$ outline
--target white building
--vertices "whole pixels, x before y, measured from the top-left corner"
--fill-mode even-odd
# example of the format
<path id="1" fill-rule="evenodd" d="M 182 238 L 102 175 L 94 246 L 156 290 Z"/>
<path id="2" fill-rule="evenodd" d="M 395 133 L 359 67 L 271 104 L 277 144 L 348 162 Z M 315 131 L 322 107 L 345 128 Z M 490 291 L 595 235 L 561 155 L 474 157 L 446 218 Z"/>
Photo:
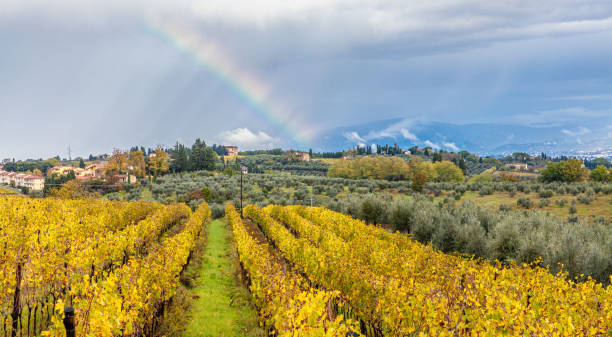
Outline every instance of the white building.
<path id="1" fill-rule="evenodd" d="M 13 185 L 16 187 L 26 187 L 31 190 L 38 191 L 44 189 L 44 177 L 19 173 L 12 172 L 0 171 L 0 184 L 5 185 Z"/>

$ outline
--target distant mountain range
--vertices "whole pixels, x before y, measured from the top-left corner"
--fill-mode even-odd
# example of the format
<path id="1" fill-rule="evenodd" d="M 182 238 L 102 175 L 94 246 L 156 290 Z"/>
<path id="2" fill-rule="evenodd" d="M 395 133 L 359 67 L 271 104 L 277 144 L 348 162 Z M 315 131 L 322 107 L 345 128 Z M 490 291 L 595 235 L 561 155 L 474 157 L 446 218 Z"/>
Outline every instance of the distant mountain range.
<path id="1" fill-rule="evenodd" d="M 588 153 L 607 156 L 612 150 L 612 128 L 607 125 L 574 125 L 566 124 L 551 126 L 531 126 L 487 123 L 457 124 L 438 122 L 421 122 L 398 118 L 394 119 L 376 121 L 365 124 L 331 129 L 320 134 L 314 147 L 319 151 L 337 151 L 357 146 L 370 146 L 374 144 L 397 144 L 402 148 L 408 148 L 415 145 L 422 147 L 429 146 L 433 148 L 454 151 L 464 150 L 475 153 L 491 155 L 501 155 L 517 152 L 537 153 L 544 152 L 551 155 L 584 155 Z"/>

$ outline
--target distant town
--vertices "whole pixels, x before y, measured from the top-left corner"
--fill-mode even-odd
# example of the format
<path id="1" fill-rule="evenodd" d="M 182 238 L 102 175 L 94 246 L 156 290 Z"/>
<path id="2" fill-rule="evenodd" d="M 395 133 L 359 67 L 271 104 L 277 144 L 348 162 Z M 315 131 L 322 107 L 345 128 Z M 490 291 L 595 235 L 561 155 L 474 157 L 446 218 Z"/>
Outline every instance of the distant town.
<path id="1" fill-rule="evenodd" d="M 125 184 L 133 184 L 140 178 L 145 177 L 144 173 L 153 174 L 163 173 L 167 170 L 163 167 L 174 161 L 179 162 L 181 158 L 169 158 L 168 153 L 180 153 L 181 149 L 178 145 L 175 149 L 161 149 L 144 151 L 146 149 L 136 147 L 124 152 L 116 150 L 111 154 L 101 154 L 97 156 L 90 155 L 88 160 L 80 158 L 74 160 L 68 159 L 60 160 L 59 156 L 46 160 L 30 160 L 14 162 L 14 159 L 6 158 L 0 163 L 0 185 L 21 190 L 26 193 L 30 191 L 43 191 L 48 183 L 50 177 L 72 176 L 80 183 L 86 184 L 96 182 L 117 186 Z M 239 156 L 239 148 L 235 146 L 218 146 L 214 145 L 211 149 L 226 161 Z M 297 151 L 290 151 L 293 159 L 300 161 L 310 161 L 310 153 Z M 156 170 L 153 163 L 159 154 L 167 156 L 158 164 L 160 168 Z M 141 157 L 140 164 L 134 157 Z M 72 165 L 65 164 L 71 162 Z"/>

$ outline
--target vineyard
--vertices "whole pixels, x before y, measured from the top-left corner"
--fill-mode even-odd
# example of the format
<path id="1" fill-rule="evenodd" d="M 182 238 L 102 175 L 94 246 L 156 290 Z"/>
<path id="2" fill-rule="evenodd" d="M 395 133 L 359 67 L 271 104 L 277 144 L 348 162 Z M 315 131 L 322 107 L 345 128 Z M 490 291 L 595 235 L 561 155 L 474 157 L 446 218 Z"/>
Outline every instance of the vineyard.
<path id="1" fill-rule="evenodd" d="M 147 335 L 156 328 L 165 306 L 177 287 L 180 274 L 188 263 L 194 244 L 211 212 L 205 202 L 194 212 L 184 204 L 165 205 L 145 202 L 114 202 L 98 200 L 64 200 L 5 197 L 0 199 L 0 244 L 3 248 L 0 258 L 0 306 L 2 336 L 66 336 L 63 321 L 65 307 L 73 307 L 75 332 L 77 336 L 112 336 Z"/>
<path id="2" fill-rule="evenodd" d="M 531 265 L 495 264 L 467 257 L 444 254 L 427 245 L 418 244 L 408 236 L 390 233 L 347 216 L 321 208 L 298 206 L 269 206 L 263 209 L 250 205 L 243 210 L 244 221 L 232 206 L 228 205 L 225 210 L 232 225 L 241 261 L 250 279 L 250 288 L 261 311 L 261 318 L 270 330 L 281 336 L 340 336 L 361 334 L 368 336 L 493 336 L 504 335 L 537 336 L 607 336 L 612 334 L 612 286 L 605 287 L 591 279 L 584 282 L 574 282 L 561 273 L 554 275 L 536 262 Z"/>
<path id="3" fill-rule="evenodd" d="M 572 281 L 562 272 L 555 275 L 538 261 L 531 264 L 497 263 L 465 256 L 445 254 L 404 234 L 393 233 L 343 214 L 319 207 L 269 205 L 263 209 L 253 205 L 246 206 L 241 215 L 229 202 L 224 209 L 231 228 L 226 246 L 237 254 L 234 264 L 248 287 L 261 326 L 267 334 L 277 336 L 518 336 L 612 336 L 612 288 L 589 278 L 584 282 Z M 7 196 L 0 198 L 0 292 L 1 336 L 71 336 L 65 326 L 74 326 L 74 336 L 156 336 L 181 285 L 181 280 L 211 213 L 207 203 L 202 203 L 194 211 L 184 204 L 90 200 L 33 199 Z M 216 220 L 215 241 L 222 246 L 221 231 L 226 225 Z M 222 254 L 210 247 L 210 256 Z M 195 321 L 195 327 L 211 322 Z"/>

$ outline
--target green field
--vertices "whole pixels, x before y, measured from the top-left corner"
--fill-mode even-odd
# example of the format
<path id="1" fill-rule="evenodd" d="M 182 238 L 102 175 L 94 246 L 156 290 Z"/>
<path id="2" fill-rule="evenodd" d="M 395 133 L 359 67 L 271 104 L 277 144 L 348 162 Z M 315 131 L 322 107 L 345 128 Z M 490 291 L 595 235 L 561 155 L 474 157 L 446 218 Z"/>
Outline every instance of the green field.
<path id="1" fill-rule="evenodd" d="M 340 161 L 346 160 L 342 158 L 314 158 L 313 161 L 318 161 L 326 163 L 332 165 L 337 163 Z"/>
<path id="2" fill-rule="evenodd" d="M 577 201 L 575 196 L 570 194 L 558 195 L 556 194 L 549 198 L 549 205 L 539 208 L 539 201 L 546 198 L 540 198 L 537 193 L 528 193 L 530 194 L 518 193 L 512 198 L 508 193 L 497 193 L 482 196 L 477 192 L 467 191 L 461 199 L 460 203 L 471 201 L 478 205 L 494 210 L 498 210 L 501 204 L 512 206 L 515 209 L 525 209 L 517 207 L 517 200 L 522 197 L 530 198 L 535 206 L 531 209 L 550 213 L 562 217 L 568 217 L 570 214 L 569 210 L 573 200 L 576 200 L 575 206 L 577 211 L 576 215 L 586 220 L 591 220 L 601 216 L 605 217 L 608 221 L 612 220 L 612 205 L 610 196 L 602 194 L 596 194 L 594 201 L 589 204 L 584 204 Z M 555 200 L 567 199 L 568 203 L 563 206 L 556 205 Z M 440 200 L 445 197 L 438 197 Z"/>

